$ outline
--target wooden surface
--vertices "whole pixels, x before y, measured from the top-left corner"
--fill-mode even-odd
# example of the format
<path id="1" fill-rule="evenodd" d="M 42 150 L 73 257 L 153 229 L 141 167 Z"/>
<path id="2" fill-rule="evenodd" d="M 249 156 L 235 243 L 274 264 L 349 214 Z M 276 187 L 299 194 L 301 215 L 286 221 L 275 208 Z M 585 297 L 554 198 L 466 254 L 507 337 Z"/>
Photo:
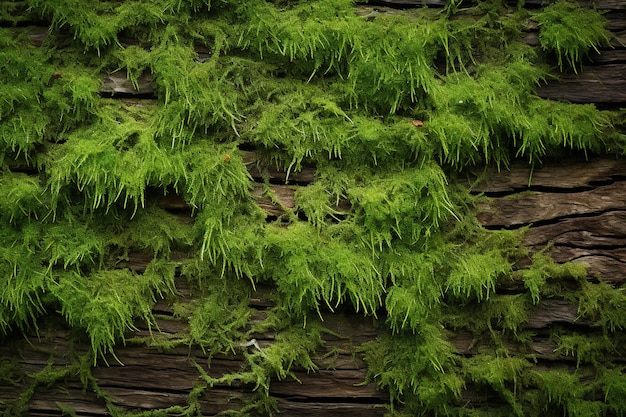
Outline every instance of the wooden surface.
<path id="1" fill-rule="evenodd" d="M 367 369 L 362 359 L 355 355 L 356 348 L 366 341 L 373 340 L 380 332 L 373 324 L 373 318 L 343 314 L 330 314 L 324 317 L 324 326 L 332 332 L 324 336 L 325 345 L 317 352 L 315 362 L 319 369 L 314 374 L 298 368 L 293 370 L 298 383 L 292 377 L 272 382 L 270 393 L 277 401 L 282 415 L 291 416 L 313 415 L 323 409 L 337 409 L 336 416 L 360 415 L 383 416 L 384 409 L 377 406 L 389 402 L 388 393 L 377 390 L 374 383 L 364 384 Z M 244 350 L 253 351 L 254 347 L 237 347 L 232 355 L 215 355 L 209 359 L 204 351 L 183 346 L 166 352 L 140 345 L 130 343 L 115 349 L 115 358 L 109 355 L 106 364 L 99 360 L 99 366 L 92 368 L 92 374 L 99 388 L 111 398 L 115 406 L 125 410 L 145 411 L 186 405 L 190 391 L 202 380 L 198 365 L 210 376 L 216 377 L 239 371 L 244 364 Z M 14 386 L 0 386 L 0 412 L 3 402 L 17 398 L 32 380 L 29 376 L 52 364 L 52 369 L 60 370 L 69 365 L 75 352 L 87 350 L 88 341 L 77 344 L 76 335 L 71 336 L 62 319 L 52 316 L 37 334 L 31 334 L 27 341 L 18 335 L 0 345 L 0 357 L 12 357 L 19 350 L 19 366 L 23 376 Z M 84 390 L 79 377 L 75 375 L 51 387 L 38 387 L 28 404 L 28 414 L 34 416 L 58 415 L 59 405 L 73 408 L 77 415 L 99 416 L 110 415 L 103 400 L 89 390 Z M 240 409 L 244 403 L 255 395 L 254 385 L 218 384 L 201 395 L 199 402 L 202 415 L 209 416 L 231 409 Z M 185 321 L 175 317 L 170 302 L 161 299 L 154 307 L 160 332 L 159 337 L 179 334 L 187 328 Z M 256 310 L 255 319 L 260 320 L 264 318 L 266 308 L 274 303 L 267 297 L 271 292 L 261 287 L 249 304 Z M 273 333 L 253 334 L 262 350 L 274 341 Z M 136 333 L 128 336 L 137 338 L 150 337 L 150 331 L 139 323 Z M 190 294 L 186 283 L 179 280 L 176 286 L 180 294 Z"/>
<path id="2" fill-rule="evenodd" d="M 482 211 L 477 217 L 489 229 L 530 227 L 523 242 L 531 248 L 538 251 L 550 245 L 547 253 L 556 261 L 561 263 L 572 261 L 588 264 L 591 276 L 597 274 L 605 281 L 615 285 L 626 282 L 626 161 L 613 159 L 596 159 L 591 161 L 555 164 L 530 172 L 529 167 L 520 164 L 512 167 L 510 171 L 488 175 L 488 179 L 474 187 L 474 191 L 493 196 L 480 207 Z"/>
<path id="3" fill-rule="evenodd" d="M 626 209 L 626 162 L 612 159 L 596 159 L 590 161 L 554 162 L 531 172 L 525 164 L 515 164 L 507 171 L 485 173 L 484 180 L 473 186 L 473 192 L 486 196 L 478 218 L 489 228 L 511 228 L 528 227 L 524 242 L 533 250 L 540 250 L 550 243 L 549 254 L 558 262 L 574 261 L 588 263 L 591 280 L 595 273 L 611 285 L 620 285 L 626 280 Z M 373 318 L 341 313 L 324 315 L 324 325 L 336 335 L 326 334 L 325 344 L 314 356 L 319 370 L 313 373 L 300 369 L 293 370 L 300 383 L 290 378 L 272 381 L 270 392 L 283 416 L 314 416 L 323 413 L 334 416 L 384 416 L 388 395 L 373 384 L 362 385 L 368 370 L 357 348 L 381 334 Z M 180 346 L 169 352 L 130 343 L 114 350 L 119 361 L 112 357 L 91 370 L 98 385 L 121 410 L 143 411 L 186 405 L 189 393 L 202 379 L 195 363 L 214 378 L 238 370 L 245 364 L 242 347 L 229 355 L 216 355 L 210 361 L 203 351 Z M 546 299 L 529 308 L 529 315 L 524 327 L 534 333 L 530 344 L 523 347 L 505 339 L 503 343 L 509 354 L 533 355 L 539 367 L 553 362 L 575 364 L 575 358 L 557 354 L 551 329 L 561 326 L 586 334 L 597 332 L 588 321 L 580 318 L 577 303 L 559 299 Z M 42 370 L 51 362 L 54 369 L 62 369 L 70 364 L 73 349 L 85 350 L 88 342 L 77 346 L 60 319 L 52 317 L 50 326 L 41 329 L 39 335 L 31 334 L 27 342 L 18 336 L 0 345 L 0 357 L 10 357 L 18 349 L 20 371 L 28 375 Z M 59 405 L 71 407 L 81 416 L 102 416 L 110 414 L 103 399 L 83 387 L 77 375 L 50 387 L 38 386 L 29 404 L 29 416 L 59 415 Z M 230 409 L 239 409 L 255 394 L 253 385 L 217 385 L 201 394 L 199 402 L 202 414 L 208 416 Z M 258 184 L 255 189 L 273 194 L 274 201 L 261 192 L 257 202 L 270 216 L 282 215 L 284 209 L 297 210 L 293 197 L 294 190 L 307 185 Z M 490 336 L 481 337 L 464 330 L 448 331 L 448 339 L 459 355 L 469 356 L 477 354 L 490 346 Z M 160 300 L 154 308 L 162 336 L 181 334 L 187 326 L 184 320 L 175 317 L 170 301 Z M 249 302 L 258 320 L 263 319 L 266 309 L 272 306 L 271 289 L 260 287 Z M 24 375 L 14 386 L 0 387 L 0 402 L 19 396 L 30 379 Z M 133 252 L 125 266 L 141 272 L 152 257 Z M 489 404 L 497 400 L 470 389 L 463 394 L 472 405 Z M 163 206 L 184 217 L 191 214 L 184 209 L 184 200 L 169 196 L 169 207 L 164 198 Z M 273 333 L 253 335 L 262 349 L 274 342 Z M 184 297 L 192 297 L 186 283 L 177 281 L 178 294 Z M 149 329 L 140 326 L 129 338 L 149 336 Z M 251 173 L 257 169 L 253 156 L 247 156 Z M 623 361 L 620 352 L 615 352 L 616 361 Z"/>

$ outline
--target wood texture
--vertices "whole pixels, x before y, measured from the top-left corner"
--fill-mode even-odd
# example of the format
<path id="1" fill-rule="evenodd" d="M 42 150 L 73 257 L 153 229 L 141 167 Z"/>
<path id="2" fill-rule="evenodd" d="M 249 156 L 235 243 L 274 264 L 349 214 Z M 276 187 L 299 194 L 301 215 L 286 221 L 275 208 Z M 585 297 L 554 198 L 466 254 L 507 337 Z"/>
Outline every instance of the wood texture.
<path id="1" fill-rule="evenodd" d="M 509 170 L 496 174 L 488 174 L 487 179 L 474 187 L 474 191 L 492 196 L 479 206 L 478 218 L 487 227 L 495 229 L 529 227 L 523 242 L 536 252 L 548 248 L 547 253 L 558 263 L 573 261 L 587 264 L 590 277 L 597 277 L 613 285 L 619 285 L 626 282 L 626 161 L 613 159 L 596 159 L 585 163 L 580 161 L 557 163 L 533 170 L 532 175 L 529 166 L 515 165 Z"/>
<path id="2" fill-rule="evenodd" d="M 624 71 L 624 63 L 617 63 L 613 64 L 606 64 L 601 66 L 585 67 L 580 73 L 568 73 L 563 75 L 556 81 L 551 81 L 546 84 L 539 87 L 536 91 L 540 97 L 556 100 L 564 100 L 575 103 L 604 103 L 611 104 L 626 103 L 626 71 Z"/>
<path id="3" fill-rule="evenodd" d="M 364 384 L 367 370 L 363 361 L 355 352 L 356 347 L 376 337 L 380 332 L 373 325 L 372 319 L 343 314 L 329 314 L 324 319 L 324 326 L 332 332 L 324 336 L 325 344 L 314 360 L 319 368 L 314 374 L 301 369 L 293 369 L 297 382 L 291 378 L 272 382 L 270 394 L 277 399 L 281 415 L 293 416 L 310 415 L 323 409 L 338 409 L 337 415 L 360 415 L 383 416 L 385 409 L 379 406 L 389 402 L 388 394 L 378 390 L 374 384 Z M 198 365 L 209 375 L 216 377 L 239 371 L 245 362 L 243 355 L 244 348 L 237 348 L 233 355 L 218 354 L 209 359 L 206 353 L 198 349 L 179 347 L 166 352 L 140 345 L 129 345 L 116 347 L 116 357 L 109 356 L 106 364 L 102 361 L 91 371 L 96 383 L 111 398 L 114 405 L 126 410 L 144 411 L 187 405 L 189 392 L 202 380 Z M 59 370 L 68 365 L 73 351 L 77 348 L 85 350 L 88 342 L 77 346 L 75 338 L 70 339 L 69 331 L 60 320 L 53 319 L 38 335 L 32 335 L 28 342 L 17 337 L 0 345 L 0 356 L 9 357 L 16 348 L 21 352 L 19 366 L 22 372 L 32 375 L 48 366 Z M 79 415 L 102 416 L 109 414 L 104 401 L 89 390 L 85 390 L 76 376 L 50 387 L 38 387 L 29 403 L 29 415 L 57 415 L 60 405 L 70 407 Z M 202 394 L 199 400 L 202 414 L 208 416 L 231 409 L 238 409 L 255 395 L 254 385 L 218 384 Z M 163 317 L 163 313 L 171 310 L 167 301 L 161 300 L 156 307 L 160 313 L 158 324 L 162 334 L 172 335 L 186 330 L 186 323 L 172 316 Z M 11 387 L 0 386 L 0 411 L 3 401 L 16 399 L 29 381 L 28 376 Z M 253 334 L 262 350 L 273 342 L 273 334 Z M 139 327 L 134 337 L 149 337 L 148 329 Z M 267 298 L 264 302 L 255 301 L 252 306 L 271 304 Z M 261 289 L 257 294 L 263 298 L 271 292 Z M 184 283 L 179 282 L 181 293 L 189 291 Z"/>

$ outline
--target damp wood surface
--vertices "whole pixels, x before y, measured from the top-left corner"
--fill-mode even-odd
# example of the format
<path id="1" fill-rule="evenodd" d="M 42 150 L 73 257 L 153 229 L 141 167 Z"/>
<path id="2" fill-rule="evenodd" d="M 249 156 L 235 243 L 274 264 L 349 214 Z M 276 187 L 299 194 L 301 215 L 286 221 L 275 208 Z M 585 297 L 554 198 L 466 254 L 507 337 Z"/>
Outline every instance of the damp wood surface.
<path id="1" fill-rule="evenodd" d="M 588 161 L 556 163 L 533 170 L 521 164 L 513 165 L 511 169 L 496 174 L 492 172 L 483 183 L 476 186 L 473 191 L 491 195 L 480 207 L 481 211 L 478 218 L 484 226 L 491 228 L 512 228 L 529 227 L 524 240 L 527 245 L 537 251 L 548 248 L 547 253 L 556 261 L 562 263 L 573 261 L 588 265 L 590 274 L 599 276 L 603 280 L 615 285 L 623 284 L 626 279 L 626 230 L 624 226 L 626 218 L 626 164 L 623 160 L 611 159 L 595 159 Z"/>

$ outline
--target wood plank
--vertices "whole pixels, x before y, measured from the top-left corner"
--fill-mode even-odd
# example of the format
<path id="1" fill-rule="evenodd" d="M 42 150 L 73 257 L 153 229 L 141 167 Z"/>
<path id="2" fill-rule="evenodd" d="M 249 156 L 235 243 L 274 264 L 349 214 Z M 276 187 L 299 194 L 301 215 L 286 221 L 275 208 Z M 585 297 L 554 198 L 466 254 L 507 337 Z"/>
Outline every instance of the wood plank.
<path id="1" fill-rule="evenodd" d="M 109 95 L 113 96 L 118 95 L 145 96 L 152 97 L 156 96 L 156 89 L 154 84 L 152 75 L 148 72 L 146 72 L 137 79 L 137 84 L 135 85 L 128 79 L 126 73 L 122 71 L 119 71 L 114 73 L 102 75 L 102 84 L 100 88 L 100 94 Z"/>
<path id="2" fill-rule="evenodd" d="M 586 320 L 578 318 L 578 306 L 572 305 L 569 301 L 554 299 L 541 300 L 533 309 L 525 326 L 525 327 L 533 329 L 547 328 L 555 324 L 564 323 L 572 325 L 575 324 L 582 326 L 587 326 L 591 323 Z"/>
<path id="3" fill-rule="evenodd" d="M 554 224 L 544 225 L 531 228 L 526 234 L 524 241 L 528 246 L 540 248 L 550 243 L 556 246 L 564 246 L 585 249 L 611 249 L 617 247 L 626 247 L 626 211 L 609 211 L 592 217 L 564 219 Z"/>
<path id="4" fill-rule="evenodd" d="M 347 417 L 361 416 L 374 417 L 381 417 L 388 414 L 388 409 L 380 404 L 360 404 L 337 402 L 295 402 L 280 398 L 277 401 L 280 416 L 293 417 L 316 417 L 320 416 Z"/>
<path id="5" fill-rule="evenodd" d="M 495 199 L 480 206 L 481 211 L 477 216 L 478 220 L 485 226 L 491 228 L 514 228 L 531 225 L 535 223 L 544 224 L 548 222 L 556 222 L 567 217 L 599 215 L 604 212 L 624 209 L 626 205 L 626 181 L 621 181 L 599 187 L 586 191 L 570 193 L 548 192 L 538 192 L 532 191 L 521 193 L 505 198 Z"/>
<path id="6" fill-rule="evenodd" d="M 365 0 L 367 1 L 357 2 L 357 4 L 361 5 L 393 7 L 394 8 L 412 8 L 426 6 L 444 7 L 446 4 L 446 0 Z"/>
<path id="7" fill-rule="evenodd" d="M 255 181 L 260 182 L 267 180 L 273 183 L 287 183 L 303 185 L 311 183 L 315 181 L 316 169 L 313 165 L 303 164 L 300 170 L 288 172 L 266 162 L 262 162 L 258 152 L 252 151 L 241 150 L 242 158 L 247 167 L 250 174 Z"/>
<path id="8" fill-rule="evenodd" d="M 579 0 L 578 3 L 580 7 L 587 8 L 594 8 L 600 10 L 622 10 L 626 9 L 626 2 L 623 0 Z M 540 7 L 544 7 L 552 3 L 548 0 L 525 0 L 523 4 L 527 6 Z M 516 5 L 517 3 L 512 0 L 509 4 Z"/>
<path id="9" fill-rule="evenodd" d="M 577 160 L 573 159 L 554 161 L 547 160 L 543 167 L 532 168 L 529 164 L 519 161 L 513 162 L 508 170 L 498 171 L 491 167 L 483 174 L 479 174 L 485 179 L 471 186 L 471 192 L 491 194 L 495 193 L 502 194 L 507 194 L 534 189 L 563 190 L 582 188 L 589 189 L 600 184 L 614 181 L 626 178 L 626 160 L 622 159 L 600 158 L 596 158 L 589 160 Z"/>
<path id="10" fill-rule="evenodd" d="M 573 73 L 568 73 L 561 75 L 558 81 L 552 82 L 542 85 L 537 88 L 537 93 L 540 97 L 553 100 L 567 101 L 575 103 L 626 103 L 626 73 L 623 62 L 614 64 L 606 64 L 601 66 L 587 67 L 577 74 Z"/>
<path id="11" fill-rule="evenodd" d="M 296 208 L 295 197 L 295 187 L 287 185 L 270 185 L 266 187 L 261 184 L 255 183 L 251 191 L 257 205 L 268 214 L 274 216 L 280 216 L 285 214 L 285 209 L 289 210 L 293 210 Z"/>

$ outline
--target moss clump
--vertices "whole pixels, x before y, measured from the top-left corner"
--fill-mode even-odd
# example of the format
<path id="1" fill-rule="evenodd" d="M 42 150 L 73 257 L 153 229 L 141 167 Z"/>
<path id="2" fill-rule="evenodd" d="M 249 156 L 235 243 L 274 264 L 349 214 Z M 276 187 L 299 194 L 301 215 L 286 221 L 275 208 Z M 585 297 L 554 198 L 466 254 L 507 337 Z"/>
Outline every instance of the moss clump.
<path id="1" fill-rule="evenodd" d="M 557 54 L 559 69 L 570 68 L 576 71 L 581 67 L 583 58 L 592 50 L 599 54 L 599 47 L 608 46 L 611 36 L 610 32 L 604 26 L 605 22 L 599 13 L 591 13 L 586 9 L 579 7 L 576 3 L 568 1 L 558 1 L 544 9 L 534 17 L 539 26 L 539 40 L 541 47 L 545 50 Z"/>

